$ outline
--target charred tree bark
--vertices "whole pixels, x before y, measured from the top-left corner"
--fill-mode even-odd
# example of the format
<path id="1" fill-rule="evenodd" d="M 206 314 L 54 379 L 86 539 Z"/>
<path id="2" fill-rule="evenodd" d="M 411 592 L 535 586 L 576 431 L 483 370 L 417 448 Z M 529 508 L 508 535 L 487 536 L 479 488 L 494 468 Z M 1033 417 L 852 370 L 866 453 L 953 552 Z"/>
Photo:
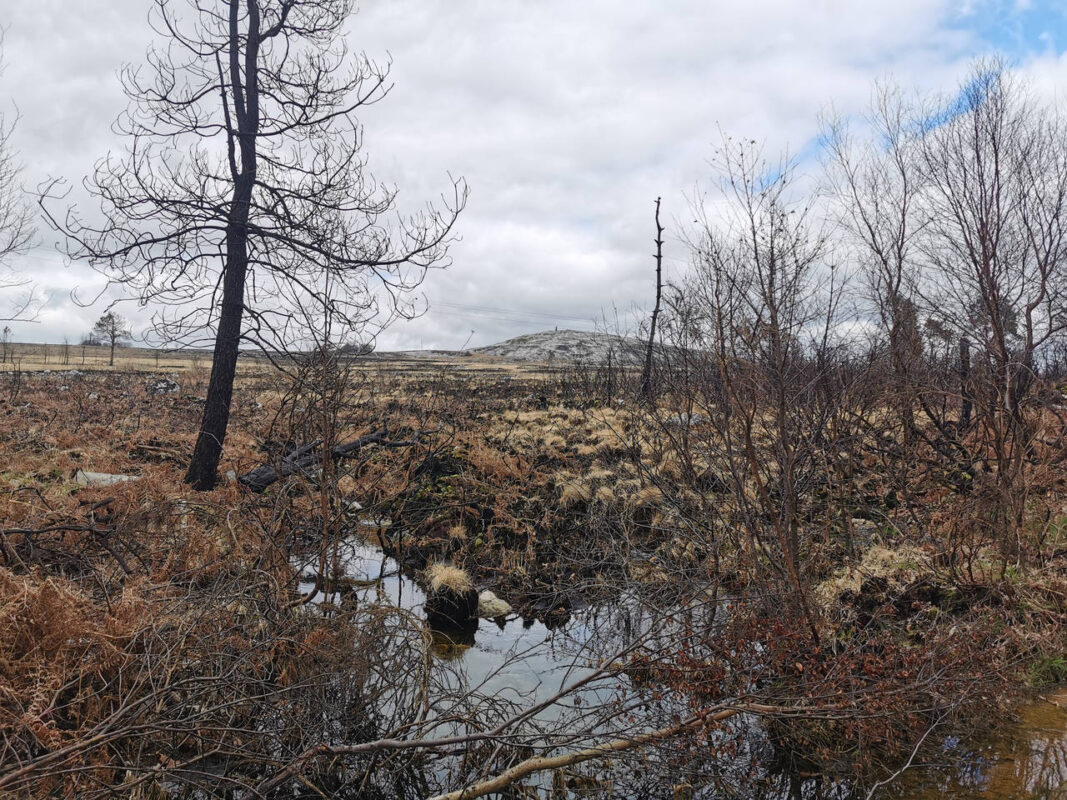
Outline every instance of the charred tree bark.
<path id="1" fill-rule="evenodd" d="M 959 376 L 961 400 L 961 407 L 958 427 L 960 432 L 970 429 L 973 403 L 970 387 L 970 371 L 971 367 L 970 352 L 970 342 L 966 336 L 961 336 L 959 344 Z"/>
<path id="2" fill-rule="evenodd" d="M 214 488 L 217 480 L 217 471 L 228 426 L 239 348 L 243 311 L 242 298 L 246 266 L 228 265 L 224 286 L 223 301 L 201 426 L 185 480 L 196 489 L 204 491 Z"/>
<path id="3" fill-rule="evenodd" d="M 248 0 L 247 35 L 244 51 L 245 58 L 243 82 L 239 28 L 239 4 L 231 1 L 229 15 L 230 36 L 229 49 L 229 67 L 232 95 L 233 115 L 228 114 L 229 105 L 223 88 L 223 103 L 226 110 L 228 157 L 234 187 L 226 224 L 226 260 L 224 268 L 222 301 L 206 400 L 200 430 L 185 480 L 197 490 L 214 489 L 228 424 L 243 321 L 245 281 L 248 267 L 248 222 L 257 169 L 256 137 L 259 131 L 258 96 L 259 92 L 257 68 L 260 39 L 258 0 Z M 239 147 L 240 171 L 235 152 Z"/>
<path id="4" fill-rule="evenodd" d="M 240 347 L 246 344 L 266 352 L 284 370 L 293 353 L 318 340 L 327 316 L 337 330 L 358 331 L 380 311 L 401 316 L 411 313 L 404 296 L 418 286 L 430 268 L 446 266 L 452 227 L 467 195 L 463 181 L 453 181 L 454 199 L 443 213 L 430 206 L 412 215 L 394 215 L 396 191 L 367 175 L 358 112 L 388 93 L 387 70 L 345 47 L 346 21 L 353 10 L 352 0 L 153 0 L 153 22 L 165 43 L 150 48 L 146 67 L 127 66 L 119 76 L 132 107 L 117 127 L 133 141 L 123 156 L 101 160 L 86 185 L 101 206 L 100 221 L 89 224 L 71 206 L 59 217 L 47 207 L 66 196 L 60 181 L 41 188 L 41 206 L 49 223 L 66 236 L 69 256 L 90 261 L 114 286 L 139 292 L 141 302 L 161 309 L 152 322 L 161 341 L 200 346 L 205 331 L 212 331 L 215 348 L 201 424 L 185 481 L 200 491 L 214 487 L 226 436 Z"/>
<path id="5" fill-rule="evenodd" d="M 656 250 L 655 258 L 656 264 L 656 290 L 655 303 L 651 319 L 649 338 L 640 387 L 640 396 L 648 400 L 652 393 L 652 376 L 655 340 L 658 317 L 660 312 L 662 293 L 662 239 L 664 230 L 660 222 L 660 215 L 661 197 L 655 200 Z"/>

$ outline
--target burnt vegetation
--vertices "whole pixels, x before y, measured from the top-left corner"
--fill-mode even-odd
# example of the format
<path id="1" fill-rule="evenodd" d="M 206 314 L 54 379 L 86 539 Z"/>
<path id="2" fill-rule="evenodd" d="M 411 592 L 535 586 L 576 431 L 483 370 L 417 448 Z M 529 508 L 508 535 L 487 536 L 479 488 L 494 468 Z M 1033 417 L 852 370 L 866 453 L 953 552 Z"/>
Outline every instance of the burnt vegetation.
<path id="1" fill-rule="evenodd" d="M 714 203 L 696 202 L 688 271 L 673 284 L 660 281 L 664 235 L 656 200 L 656 312 L 638 356 L 584 365 L 521 365 L 494 358 L 407 359 L 377 355 L 364 331 L 377 281 L 395 314 L 428 268 L 441 264 L 465 190 L 455 183 L 443 208 L 386 224 L 395 196 L 367 176 L 355 111 L 385 93 L 384 70 L 347 54 L 340 32 L 351 7 L 342 0 L 198 3 L 189 19 L 157 0 L 153 18 L 172 45 L 122 77 L 134 105 L 121 124 L 133 142 L 125 156 L 102 162 L 88 185 L 104 207 L 103 224 L 51 211 L 77 255 L 164 308 L 157 330 L 176 340 L 214 334 L 213 362 L 121 368 L 56 372 L 4 371 L 0 385 L 0 789 L 4 796 L 259 797 L 787 796 L 799 774 L 818 773 L 845 795 L 873 790 L 946 732 L 975 731 L 1024 688 L 1067 678 L 1067 497 L 1064 441 L 1067 374 L 1067 140 L 1059 111 L 1037 103 L 1000 63 L 980 63 L 956 96 L 914 106 L 886 87 L 859 125 L 828 120 L 825 171 L 811 178 L 727 136 L 716 153 Z M 542 625 L 570 662 L 546 693 L 502 691 L 496 672 L 469 682 L 460 656 L 473 633 L 433 631 L 421 607 L 388 595 L 389 582 L 459 595 L 469 617 L 480 589 L 498 593 L 528 627 Z M 353 570 L 353 547 L 384 551 L 377 576 Z M 100 330 L 113 349 L 127 328 L 114 314 Z M 182 161 L 158 155 L 177 141 L 189 146 Z M 533 656 L 510 652 L 499 674 Z M 242 341 L 269 351 L 265 359 L 240 350 Z"/>

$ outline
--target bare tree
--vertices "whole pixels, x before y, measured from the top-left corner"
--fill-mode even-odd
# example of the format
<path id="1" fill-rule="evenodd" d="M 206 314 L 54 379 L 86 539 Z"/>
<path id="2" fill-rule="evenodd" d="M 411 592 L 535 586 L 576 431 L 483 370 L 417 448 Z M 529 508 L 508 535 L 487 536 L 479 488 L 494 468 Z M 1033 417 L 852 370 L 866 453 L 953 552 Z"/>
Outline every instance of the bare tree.
<path id="1" fill-rule="evenodd" d="M 865 279 L 869 302 L 873 304 L 887 351 L 893 396 L 890 400 L 898 415 L 905 444 L 915 439 L 915 371 L 920 367 L 922 345 L 916 295 L 919 261 L 917 238 L 922 229 L 918 200 L 922 179 L 915 148 L 917 133 L 911 114 L 898 89 L 880 84 L 875 90 L 871 109 L 861 121 L 869 136 L 857 139 L 846 123 L 837 118 L 829 123 L 827 178 L 839 207 L 839 217 L 849 235 L 853 258 Z"/>
<path id="2" fill-rule="evenodd" d="M 109 366 L 114 366 L 114 352 L 117 343 L 132 336 L 128 321 L 118 314 L 112 311 L 108 311 L 100 317 L 94 325 L 92 335 L 101 341 L 109 345 Z"/>
<path id="3" fill-rule="evenodd" d="M 0 288 L 25 287 L 28 282 L 13 271 L 10 262 L 12 257 L 26 251 L 30 246 L 36 232 L 31 206 L 27 203 L 20 184 L 21 166 L 10 141 L 17 121 L 17 114 L 10 119 L 0 112 Z M 17 319 L 26 316 L 34 305 L 34 298 L 31 291 L 16 302 L 6 319 Z M 2 44 L 2 31 L 0 31 L 0 44 Z"/>
<path id="4" fill-rule="evenodd" d="M 812 212 L 812 201 L 799 193 L 790 163 L 767 163 L 755 147 L 726 138 L 715 166 L 721 170 L 726 204 L 722 217 L 703 213 L 692 245 L 695 263 L 691 279 L 672 297 L 673 328 L 685 328 L 678 340 L 707 354 L 689 358 L 681 394 L 707 389 L 699 410 L 715 430 L 714 447 L 736 506 L 729 526 L 745 530 L 751 551 L 776 553 L 772 565 L 791 588 L 795 606 L 814 638 L 818 638 L 803 579 L 802 506 L 809 475 L 819 464 L 830 419 L 821 410 L 833 405 L 815 402 L 819 356 L 826 351 L 839 291 L 834 273 L 829 242 Z"/>
<path id="5" fill-rule="evenodd" d="M 15 153 L 11 147 L 11 135 L 14 128 L 15 120 L 9 122 L 0 114 L 0 265 L 6 270 L 3 277 L 5 285 L 9 286 L 24 283 L 9 273 L 8 261 L 11 257 L 24 251 L 28 248 L 35 232 L 31 207 L 24 201 L 19 182 L 21 171 Z"/>
<path id="6" fill-rule="evenodd" d="M 348 51 L 341 32 L 353 6 L 352 0 L 230 0 L 212 5 L 183 0 L 154 0 L 150 19 L 166 45 L 149 50 L 147 71 L 127 66 L 121 77 L 132 107 L 117 123 L 130 142 L 124 157 L 102 159 L 87 185 L 103 207 L 104 224 L 87 224 L 71 209 L 61 219 L 49 212 L 49 219 L 69 236 L 71 256 L 87 259 L 114 281 L 137 289 L 142 303 L 156 304 L 155 328 L 168 341 L 185 343 L 214 330 L 214 356 L 200 432 L 185 480 L 200 490 L 213 487 L 224 441 L 239 351 L 242 341 L 281 354 L 292 345 L 301 325 L 292 308 L 328 310 L 339 323 L 356 330 L 375 314 L 412 314 L 406 293 L 420 283 L 428 268 L 445 265 L 451 229 L 467 195 L 463 183 L 454 181 L 442 212 L 430 206 L 404 217 L 396 211 L 396 190 L 378 183 L 368 173 L 356 111 L 386 96 L 388 70 Z M 322 289 L 332 276 L 334 291 Z"/>
<path id="7" fill-rule="evenodd" d="M 1016 557 L 1030 495 L 1026 475 L 1034 430 L 1027 409 L 1033 403 L 1039 352 L 1063 340 L 1067 324 L 1067 154 L 1063 121 L 1055 112 L 1039 107 L 999 61 L 978 63 L 957 96 L 926 110 L 919 155 L 924 179 L 922 251 L 930 271 L 924 288 L 931 317 L 960 336 L 964 405 L 969 412 L 972 395 L 979 442 L 974 455 L 988 464 L 989 515 L 983 522 L 1009 559 Z"/>

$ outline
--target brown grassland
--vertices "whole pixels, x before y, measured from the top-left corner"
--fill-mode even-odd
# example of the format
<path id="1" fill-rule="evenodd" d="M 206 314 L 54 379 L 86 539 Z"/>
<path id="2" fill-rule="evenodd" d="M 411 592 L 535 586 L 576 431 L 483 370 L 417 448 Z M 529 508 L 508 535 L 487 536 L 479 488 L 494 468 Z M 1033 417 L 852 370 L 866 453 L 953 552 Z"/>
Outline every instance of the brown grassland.
<path id="1" fill-rule="evenodd" d="M 873 454 L 848 472 L 854 510 L 831 519 L 813 499 L 804 536 L 804 584 L 816 618 L 814 641 L 793 612 L 767 542 L 737 534 L 726 509 L 733 503 L 698 415 L 678 423 L 676 407 L 651 411 L 601 393 L 592 373 L 471 359 L 369 359 L 343 366 L 337 382 L 284 379 L 256 359 L 242 364 L 223 468 L 238 475 L 316 438 L 338 443 L 381 429 L 413 446 L 378 448 L 277 483 L 258 496 L 231 479 L 211 493 L 195 493 L 181 484 L 207 379 L 205 358 L 122 349 L 114 369 L 100 367 L 101 349 L 91 349 L 83 367 L 78 346 L 35 351 L 20 345 L 19 369 L 0 376 L 0 631 L 0 795 L 167 796 L 166 785 L 209 786 L 207 765 L 225 765 L 219 781 L 271 794 L 282 774 L 320 788 L 343 785 L 349 796 L 374 796 L 374 782 L 419 766 L 412 758 L 336 752 L 321 763 L 305 755 L 325 741 L 375 742 L 387 737 L 416 738 L 428 723 L 418 688 L 426 679 L 417 622 L 391 611 L 332 600 L 312 608 L 292 565 L 295 551 L 321 552 L 315 595 L 337 585 L 343 569 L 331 547 L 354 531 L 353 500 L 362 518 L 382 521 L 369 535 L 416 576 L 430 563 L 446 561 L 504 596 L 525 616 L 559 624 L 579 605 L 610 601 L 628 586 L 682 604 L 697 596 L 731 597 L 730 626 L 715 633 L 685 626 L 674 650 L 634 650 L 621 667 L 635 681 L 676 691 L 700 709 L 741 696 L 768 709 L 783 742 L 827 770 L 844 763 L 872 768 L 942 719 L 974 722 L 973 710 L 1007 701 L 1021 684 L 1042 685 L 1067 678 L 1063 624 L 1067 610 L 1067 470 L 1061 457 L 1047 459 L 1034 480 L 1044 511 L 1019 557 L 1006 566 L 989 542 L 953 532 L 969 501 L 919 471 L 887 476 Z M 77 482 L 78 470 L 137 476 L 138 480 L 98 488 Z M 166 375 L 179 385 L 173 393 L 152 393 L 153 382 Z M 504 748 L 493 756 L 502 769 L 524 755 Z M 679 748 L 710 755 L 705 735 Z M 330 771 L 348 757 L 344 778 Z"/>

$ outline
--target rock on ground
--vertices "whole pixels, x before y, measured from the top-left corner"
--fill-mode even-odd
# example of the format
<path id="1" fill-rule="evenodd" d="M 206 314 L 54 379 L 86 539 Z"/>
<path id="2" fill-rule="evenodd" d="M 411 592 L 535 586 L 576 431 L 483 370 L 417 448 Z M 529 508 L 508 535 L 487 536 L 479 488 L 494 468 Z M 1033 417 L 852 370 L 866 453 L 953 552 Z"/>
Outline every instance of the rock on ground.
<path id="1" fill-rule="evenodd" d="M 512 612 L 512 607 L 505 601 L 496 596 L 491 590 L 484 590 L 478 596 L 478 617 L 493 619 L 505 616 Z"/>
<path id="2" fill-rule="evenodd" d="M 84 486 L 95 487 L 104 487 L 141 479 L 137 476 L 119 474 L 113 474 L 87 471 L 79 469 L 74 476 L 74 482 Z"/>

